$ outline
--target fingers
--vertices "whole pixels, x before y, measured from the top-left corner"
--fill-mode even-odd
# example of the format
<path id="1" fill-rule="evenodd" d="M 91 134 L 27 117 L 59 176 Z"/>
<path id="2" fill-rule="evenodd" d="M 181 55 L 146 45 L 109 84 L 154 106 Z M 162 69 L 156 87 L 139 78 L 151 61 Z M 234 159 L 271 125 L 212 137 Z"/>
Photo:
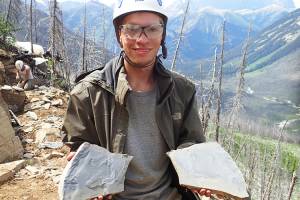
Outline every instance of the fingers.
<path id="1" fill-rule="evenodd" d="M 212 195 L 211 190 L 205 189 L 206 188 L 202 188 L 200 189 L 192 189 L 193 194 L 194 193 L 197 193 L 201 196 L 211 197 L 211 193 Z"/>
<path id="2" fill-rule="evenodd" d="M 76 152 L 70 152 L 67 156 L 67 161 L 70 161 L 74 156 Z"/>
<path id="3" fill-rule="evenodd" d="M 112 195 L 108 195 L 103 197 L 104 196 L 100 195 L 99 196 L 91 200 L 112 200 Z"/>

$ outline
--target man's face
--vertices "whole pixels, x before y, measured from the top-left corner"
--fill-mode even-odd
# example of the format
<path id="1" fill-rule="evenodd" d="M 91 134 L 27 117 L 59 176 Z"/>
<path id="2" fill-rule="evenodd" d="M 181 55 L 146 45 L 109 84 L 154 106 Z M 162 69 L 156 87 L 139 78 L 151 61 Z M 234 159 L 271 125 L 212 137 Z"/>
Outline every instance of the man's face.
<path id="1" fill-rule="evenodd" d="M 119 33 L 120 37 L 120 41 L 127 56 L 135 63 L 141 65 L 146 65 L 151 62 L 156 56 L 161 44 L 163 28 L 163 22 L 162 18 L 155 14 L 150 12 L 137 12 L 128 15 L 123 19 Z"/>

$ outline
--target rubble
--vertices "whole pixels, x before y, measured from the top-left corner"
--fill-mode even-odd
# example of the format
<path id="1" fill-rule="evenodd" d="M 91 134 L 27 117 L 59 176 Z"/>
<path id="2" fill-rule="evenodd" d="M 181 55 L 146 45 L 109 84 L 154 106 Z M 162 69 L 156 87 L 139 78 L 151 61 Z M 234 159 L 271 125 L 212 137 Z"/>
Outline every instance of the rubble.
<path id="1" fill-rule="evenodd" d="M 45 59 L 35 58 L 28 54 L 16 55 L 0 49 L 0 163 L 3 156 L 9 158 L 4 161 L 10 161 L 19 158 L 23 159 L 20 167 L 19 162 L 6 163 L 0 164 L 0 193 L 0 199 L 19 199 L 22 193 L 22 199 L 39 199 L 36 193 L 38 190 L 43 191 L 46 189 L 49 194 L 49 199 L 57 199 L 57 184 L 64 168 L 67 163 L 66 156 L 69 148 L 62 146 L 60 129 L 61 129 L 66 108 L 66 104 L 68 97 L 67 93 L 59 89 L 52 87 L 48 87 L 49 81 L 46 77 L 50 73 Z M 21 88 L 13 86 L 17 84 L 16 75 L 16 70 L 14 63 L 18 56 L 24 61 L 31 66 L 30 58 L 38 65 L 34 67 L 35 85 L 35 90 L 25 91 Z M 12 144 L 22 146 L 22 151 L 16 156 L 12 157 L 12 153 L 18 148 L 9 146 Z M 18 186 L 18 192 L 14 193 L 12 185 Z M 3 116 L 7 119 L 4 124 Z M 5 130 L 9 127 L 9 132 Z M 44 199 L 44 197 L 39 198 Z"/>
<path id="2" fill-rule="evenodd" d="M 61 141 L 61 129 L 67 101 L 67 95 L 64 91 L 54 88 L 43 86 L 30 91 L 23 91 L 27 99 L 25 102 L 24 111 L 22 112 L 16 113 L 16 116 L 23 126 L 16 127 L 17 132 L 21 135 L 22 143 L 25 149 L 25 154 L 21 153 L 19 157 L 27 161 L 24 163 L 25 168 L 21 170 L 13 176 L 11 172 L 9 178 L 15 177 L 14 180 L 25 181 L 32 178 L 46 180 L 58 184 L 60 176 L 67 162 L 66 157 L 67 150 Z M 3 106 L 3 110 L 8 121 L 9 112 L 7 104 L 5 110 Z M 14 90 L 12 86 L 4 86 L 4 89 L 9 91 Z M 3 155 L 0 146 L 0 157 Z M 13 148 L 7 148 L 9 153 Z M 0 105 L 4 102 L 0 98 Z M 13 127 L 10 127 L 12 132 L 14 133 Z M 0 124 L 1 130 L 4 125 Z M 0 138 L 0 143 L 2 143 L 2 138 Z M 4 121 L 1 119 L 0 123 Z M 9 179 L 5 179 L 5 182 Z"/>
<path id="3" fill-rule="evenodd" d="M 0 165 L 0 184 L 1 184 L 10 179 L 13 178 L 14 174 L 20 170 L 25 164 L 25 160 L 17 160 L 19 161 L 15 161 L 3 164 Z"/>

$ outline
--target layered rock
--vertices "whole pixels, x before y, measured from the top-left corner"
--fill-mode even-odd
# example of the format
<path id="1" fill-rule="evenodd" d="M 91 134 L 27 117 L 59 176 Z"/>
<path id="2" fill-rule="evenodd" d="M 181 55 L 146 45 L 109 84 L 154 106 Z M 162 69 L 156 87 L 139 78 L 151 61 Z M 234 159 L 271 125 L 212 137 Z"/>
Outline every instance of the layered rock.
<path id="1" fill-rule="evenodd" d="M 0 94 L 0 146 L 0 163 L 1 163 L 14 160 L 22 157 L 23 153 L 23 148 L 20 140 L 19 137 L 15 136 L 15 132 L 13 128 L 12 127 L 10 119 L 8 113 L 7 105 L 5 105 L 5 103 L 3 99 Z"/>

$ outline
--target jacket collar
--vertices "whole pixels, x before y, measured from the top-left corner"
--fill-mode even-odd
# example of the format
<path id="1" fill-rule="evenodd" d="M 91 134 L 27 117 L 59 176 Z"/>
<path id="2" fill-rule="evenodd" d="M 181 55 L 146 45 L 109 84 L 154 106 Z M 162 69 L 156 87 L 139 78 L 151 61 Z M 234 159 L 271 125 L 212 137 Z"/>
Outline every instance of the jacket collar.
<path id="1" fill-rule="evenodd" d="M 130 87 L 126 78 L 126 75 L 124 67 L 124 61 L 122 56 L 117 56 L 119 57 L 114 58 L 110 61 L 102 68 L 93 72 L 80 81 L 86 81 L 99 86 L 116 96 L 115 97 L 115 101 L 123 105 L 125 104 L 125 98 L 128 91 Z M 154 69 L 155 76 L 156 78 L 159 91 L 159 95 L 157 101 L 158 105 L 159 104 L 163 103 L 171 93 L 174 87 L 174 82 L 170 71 L 165 68 L 159 58 L 157 58 Z"/>

